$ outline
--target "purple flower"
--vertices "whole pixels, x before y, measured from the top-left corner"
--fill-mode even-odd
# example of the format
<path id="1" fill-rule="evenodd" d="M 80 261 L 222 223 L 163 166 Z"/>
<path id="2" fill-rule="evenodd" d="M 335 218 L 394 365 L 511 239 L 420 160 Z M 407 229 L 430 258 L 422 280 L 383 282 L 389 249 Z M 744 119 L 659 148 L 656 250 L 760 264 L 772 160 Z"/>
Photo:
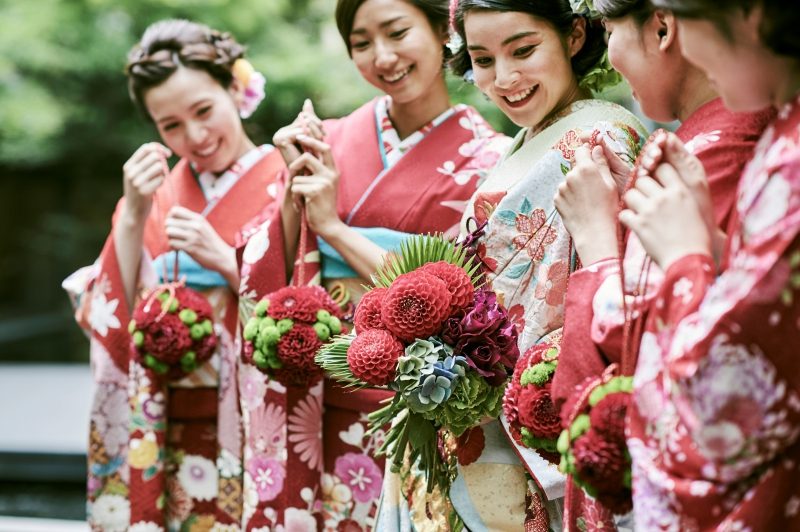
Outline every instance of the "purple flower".
<path id="1" fill-rule="evenodd" d="M 357 453 L 348 453 L 336 459 L 335 466 L 335 474 L 341 479 L 343 483 L 351 489 L 355 500 L 362 503 L 366 503 L 378 498 L 381 494 L 382 480 L 382 475 L 381 471 L 369 456 Z"/>

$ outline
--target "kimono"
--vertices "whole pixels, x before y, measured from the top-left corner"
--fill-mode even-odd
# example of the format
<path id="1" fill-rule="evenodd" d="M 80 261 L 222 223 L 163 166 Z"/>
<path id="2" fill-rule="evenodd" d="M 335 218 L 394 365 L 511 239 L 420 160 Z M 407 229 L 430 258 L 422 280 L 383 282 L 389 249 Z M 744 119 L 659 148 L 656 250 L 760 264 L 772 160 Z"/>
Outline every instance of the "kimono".
<path id="1" fill-rule="evenodd" d="M 531 138 L 527 129 L 520 131 L 505 156 L 470 200 L 462 219 L 461 234 L 466 235 L 485 222 L 483 234 L 477 239 L 477 255 L 482 261 L 489 285 L 509 312 L 517 327 L 521 353 L 537 343 L 558 338 L 564 320 L 564 300 L 568 278 L 575 261 L 570 238 L 553 204 L 557 188 L 573 164 L 574 150 L 581 145 L 580 134 L 594 132 L 605 137 L 622 157 L 630 161 L 636 157 L 645 129 L 630 112 L 613 103 L 597 100 L 581 100 L 571 105 L 555 116 Z M 534 451 L 516 445 L 502 417 L 472 430 L 482 432 L 482 437 L 469 438 L 480 443 L 469 454 L 478 455 L 477 461 L 458 465 L 458 475 L 451 487 L 448 501 L 443 502 L 435 494 L 426 496 L 423 481 L 399 487 L 400 500 L 385 497 L 381 511 L 383 530 L 434 530 L 444 524 L 436 521 L 436 509 L 450 503 L 469 530 L 534 530 L 560 529 L 560 508 L 556 501 L 563 496 L 565 479 L 556 466 Z"/>
<path id="2" fill-rule="evenodd" d="M 118 266 L 112 230 L 96 263 L 73 274 L 63 284 L 75 301 L 78 321 L 90 336 L 91 364 L 97 386 L 91 416 L 89 455 L 88 502 L 89 522 L 94 530 L 207 530 L 216 525 L 238 527 L 242 512 L 241 436 L 236 383 L 238 297 L 219 273 L 205 269 L 184 253 L 178 253 L 179 271 L 188 286 L 201 291 L 213 308 L 218 347 L 211 359 L 182 379 L 166 383 L 153 381 L 140 363 L 130 356 L 131 338 L 127 327 L 131 318 Z M 137 294 L 174 275 L 175 252 L 169 250 L 163 223 L 171 206 L 179 205 L 204 214 L 218 234 L 231 246 L 241 245 L 240 229 L 274 203 L 277 179 L 284 166 L 279 152 L 269 145 L 250 150 L 220 177 L 196 172 L 188 160 L 180 160 L 156 193 L 145 225 L 143 254 L 137 284 Z M 112 220 L 115 224 L 123 199 Z"/>
<path id="3" fill-rule="evenodd" d="M 797 351 L 800 329 L 800 95 L 782 108 L 762 136 L 739 184 L 736 204 L 737 220 L 729 235 L 728 266 L 721 274 L 710 257 L 691 253 L 670 264 L 652 305 L 640 346 L 638 362 L 634 376 L 634 395 L 628 422 L 628 444 L 633 463 L 634 513 L 642 530 L 799 530 L 800 526 L 800 380 Z"/>
<path id="4" fill-rule="evenodd" d="M 367 414 L 379 408 L 381 401 L 392 395 L 388 390 L 371 388 L 351 392 L 325 378 L 307 387 L 286 386 L 268 377 L 252 365 L 242 364 L 239 385 L 245 431 L 244 476 L 246 529 L 282 526 L 295 530 L 370 530 L 374 527 L 376 507 L 381 493 L 384 459 L 374 457 L 385 436 L 382 429 L 367 437 Z M 340 176 L 337 199 L 339 218 L 385 249 L 395 249 L 407 235 L 432 232 L 456 232 L 466 202 L 508 145 L 508 139 L 494 132 L 474 109 L 458 104 L 401 142 L 388 116 L 389 97 L 374 99 L 342 119 L 326 121 L 324 125 Z M 249 240 L 242 257 L 242 296 L 256 300 L 287 284 L 280 213 L 265 222 Z M 366 284 L 328 243 L 315 239 L 308 242 L 308 252 L 296 262 L 317 275 L 304 279 L 323 284 L 343 304 L 350 319 L 359 284 Z"/>
<path id="5" fill-rule="evenodd" d="M 610 257 L 581 268 L 572 274 L 566 296 L 566 318 L 558 365 L 552 385 L 552 395 L 557 407 L 564 404 L 587 378 L 599 377 L 612 362 L 624 366 L 626 371 L 632 372 L 635 359 L 622 363 L 624 329 L 626 320 L 620 278 L 619 257 Z M 737 186 L 741 173 L 765 127 L 774 116 L 774 111 L 768 110 L 756 113 L 732 113 L 725 108 L 721 99 L 717 98 L 703 105 L 682 123 L 675 133 L 702 163 L 706 171 L 714 209 L 714 219 L 718 227 L 727 229 L 731 221 Z M 646 320 L 646 309 L 663 281 L 663 272 L 649 259 L 635 234 L 629 234 L 624 253 L 624 264 L 626 301 L 636 320 Z M 591 521 L 596 526 L 602 522 L 609 528 L 613 518 L 611 514 L 592 499 L 584 497 L 582 491 L 570 481 L 567 487 L 565 519 L 570 530 L 577 530 L 578 519 Z M 639 338 L 629 338 L 629 346 L 638 345 Z M 569 413 L 562 410 L 562 419 L 566 425 Z"/>

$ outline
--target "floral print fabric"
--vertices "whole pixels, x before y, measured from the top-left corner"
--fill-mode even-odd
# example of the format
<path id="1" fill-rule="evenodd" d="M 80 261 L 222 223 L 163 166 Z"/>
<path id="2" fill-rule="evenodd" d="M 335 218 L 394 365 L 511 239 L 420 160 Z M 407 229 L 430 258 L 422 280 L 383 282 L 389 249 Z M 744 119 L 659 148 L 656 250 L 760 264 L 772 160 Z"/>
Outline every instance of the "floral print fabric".
<path id="1" fill-rule="evenodd" d="M 740 183 L 737 202 L 738 222 L 730 234 L 729 267 L 718 276 L 713 261 L 708 256 L 688 255 L 670 266 L 656 298 L 641 345 L 634 383 L 634 408 L 629 421 L 629 448 L 634 461 L 634 507 L 638 526 L 650 530 L 787 530 L 800 528 L 800 475 L 797 470 L 800 459 L 800 383 L 795 340 L 800 334 L 800 300 L 798 276 L 800 262 L 800 98 L 782 108 L 776 121 L 764 134 Z"/>

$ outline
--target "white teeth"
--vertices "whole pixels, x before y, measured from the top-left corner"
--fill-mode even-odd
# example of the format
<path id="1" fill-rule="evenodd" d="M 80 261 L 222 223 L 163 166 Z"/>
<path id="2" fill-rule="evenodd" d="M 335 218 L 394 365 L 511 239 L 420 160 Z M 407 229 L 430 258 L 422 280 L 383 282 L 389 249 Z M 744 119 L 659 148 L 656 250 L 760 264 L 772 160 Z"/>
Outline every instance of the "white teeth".
<path id="1" fill-rule="evenodd" d="M 506 96 L 506 98 L 509 102 L 514 103 L 522 100 L 525 98 L 533 91 L 534 87 L 530 87 L 530 88 L 509 96 Z"/>
<path id="2" fill-rule="evenodd" d="M 212 154 L 216 151 L 217 147 L 217 145 L 213 145 L 201 151 L 195 151 L 196 154 L 201 157 L 206 157 Z"/>
<path id="3" fill-rule="evenodd" d="M 410 67 L 402 71 L 394 74 L 390 76 L 383 76 L 383 79 L 388 82 L 392 83 L 397 81 L 404 77 L 409 73 L 410 69 Z"/>

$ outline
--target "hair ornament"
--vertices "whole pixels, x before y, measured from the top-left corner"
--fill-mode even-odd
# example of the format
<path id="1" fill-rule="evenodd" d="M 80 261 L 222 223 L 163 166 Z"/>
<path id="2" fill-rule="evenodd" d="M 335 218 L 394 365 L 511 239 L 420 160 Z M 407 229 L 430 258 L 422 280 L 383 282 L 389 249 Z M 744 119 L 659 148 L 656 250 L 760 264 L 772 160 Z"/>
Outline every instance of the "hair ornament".
<path id="1" fill-rule="evenodd" d="M 242 99 L 239 103 L 239 113 L 241 118 L 245 119 L 251 116 L 265 96 L 265 89 L 266 79 L 261 73 L 256 71 L 250 62 L 243 58 L 239 58 L 233 64 L 231 70 L 233 77 L 240 83 L 243 90 L 243 95 Z"/>
<path id="2" fill-rule="evenodd" d="M 592 19 L 597 19 L 601 17 L 600 13 L 594 8 L 594 0 L 569 0 L 570 5 L 574 14 L 583 16 Z"/>

